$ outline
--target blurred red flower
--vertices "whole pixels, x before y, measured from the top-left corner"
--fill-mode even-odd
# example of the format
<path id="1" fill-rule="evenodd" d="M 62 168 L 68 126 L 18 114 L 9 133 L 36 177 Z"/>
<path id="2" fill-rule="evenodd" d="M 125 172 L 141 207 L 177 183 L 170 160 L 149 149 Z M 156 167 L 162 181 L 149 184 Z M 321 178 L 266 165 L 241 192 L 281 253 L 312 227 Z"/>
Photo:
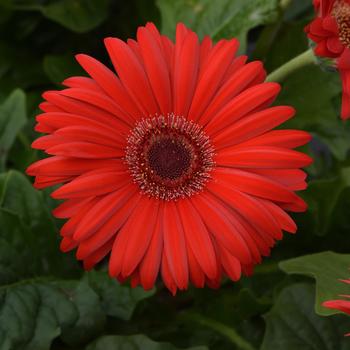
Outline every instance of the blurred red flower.
<path id="1" fill-rule="evenodd" d="M 314 6 L 318 16 L 309 24 L 304 28 L 308 36 L 316 45 L 313 52 L 320 57 L 332 59 L 341 76 L 343 91 L 341 116 L 344 120 L 350 118 L 350 0 L 314 0 Z"/>
<path id="2" fill-rule="evenodd" d="M 77 248 L 77 258 L 83 260 L 85 269 L 90 269 L 109 254 L 109 273 L 120 281 L 130 278 L 133 286 L 140 284 L 146 289 L 152 288 L 159 273 L 172 293 L 187 288 L 190 280 L 196 287 L 218 287 L 223 274 L 236 281 L 242 272 L 251 273 L 254 265 L 261 262 L 262 256 L 268 256 L 275 241 L 282 238 L 282 231 L 294 233 L 297 227 L 286 211 L 299 212 L 306 210 L 306 204 L 293 192 L 306 189 L 305 174 L 300 168 L 311 164 L 311 158 L 294 150 L 311 139 L 307 132 L 292 130 L 270 130 L 294 116 L 294 108 L 286 106 L 269 107 L 281 90 L 277 83 L 264 83 L 265 73 L 261 62 L 246 63 L 246 56 L 236 56 L 238 40 L 221 40 L 214 46 L 209 36 L 199 42 L 197 35 L 182 24 L 177 25 L 175 45 L 168 37 L 159 34 L 153 23 L 137 30 L 137 41 L 130 39 L 126 43 L 116 38 L 106 38 L 105 44 L 117 75 L 97 60 L 86 55 L 78 55 L 77 60 L 91 77 L 71 77 L 63 82 L 67 89 L 43 93 L 45 101 L 40 106 L 44 113 L 37 116 L 36 131 L 48 134 L 36 140 L 32 146 L 53 156 L 32 164 L 26 172 L 36 177 L 34 186 L 39 189 L 59 184 L 64 184 L 52 193 L 53 198 L 66 200 L 53 212 L 57 218 L 69 218 L 61 230 L 63 252 Z"/>
<path id="3" fill-rule="evenodd" d="M 338 299 L 340 300 L 333 300 L 327 301 L 322 304 L 323 306 L 328 308 L 338 310 L 349 315 L 350 315 L 350 300 L 344 300 Z M 350 298 L 350 295 L 339 295 L 342 297 L 346 298 Z M 350 280 L 342 280 L 342 282 L 350 284 Z M 350 333 L 347 333 L 346 336 L 350 336 Z"/>

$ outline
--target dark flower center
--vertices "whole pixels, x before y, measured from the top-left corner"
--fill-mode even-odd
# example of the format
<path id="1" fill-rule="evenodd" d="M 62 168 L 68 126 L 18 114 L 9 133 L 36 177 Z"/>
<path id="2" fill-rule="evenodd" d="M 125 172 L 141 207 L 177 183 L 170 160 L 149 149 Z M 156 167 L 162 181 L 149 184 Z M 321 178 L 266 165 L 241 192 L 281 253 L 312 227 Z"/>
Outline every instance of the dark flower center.
<path id="1" fill-rule="evenodd" d="M 210 173 L 214 165 L 214 151 L 207 136 L 198 125 L 181 117 L 171 114 L 165 117 L 161 116 L 149 119 L 145 119 L 138 123 L 129 135 L 125 158 L 134 181 L 138 184 L 142 192 L 150 196 L 165 200 L 175 200 L 193 195 L 201 190 L 210 178 Z"/>
<path id="2" fill-rule="evenodd" d="M 163 179 L 175 180 L 180 177 L 190 168 L 192 159 L 192 151 L 188 145 L 177 138 L 167 137 L 161 138 L 153 143 L 149 149 L 147 155 L 149 166 L 155 173 L 157 175 Z"/>
<path id="3" fill-rule="evenodd" d="M 350 48 L 350 5 L 347 1 L 341 0 L 337 0 L 334 5 L 332 13 L 333 17 L 335 18 L 338 25 L 339 34 L 339 38 L 342 44 L 349 48 Z"/>

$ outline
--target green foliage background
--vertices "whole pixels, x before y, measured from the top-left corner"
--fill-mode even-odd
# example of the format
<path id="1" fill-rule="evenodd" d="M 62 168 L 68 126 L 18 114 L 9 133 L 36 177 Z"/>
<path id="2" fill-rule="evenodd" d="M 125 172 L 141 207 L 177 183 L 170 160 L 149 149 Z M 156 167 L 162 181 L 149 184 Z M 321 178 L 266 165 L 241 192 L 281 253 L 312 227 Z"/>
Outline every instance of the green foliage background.
<path id="1" fill-rule="evenodd" d="M 233 283 L 225 280 L 220 290 L 190 290 L 172 297 L 160 282 L 152 292 L 122 286 L 107 277 L 104 264 L 95 271 L 85 274 L 72 255 L 59 253 L 58 231 L 62 222 L 54 220 L 49 211 L 55 206 L 47 191 L 37 192 L 23 172 L 30 163 L 43 156 L 30 148 L 31 142 L 38 136 L 32 130 L 43 91 L 58 88 L 58 83 L 68 76 L 84 74 L 74 60 L 74 53 L 86 53 L 108 63 L 102 39 L 113 35 L 125 39 L 135 36 L 136 27 L 152 20 L 165 34 L 173 36 L 176 22 L 182 21 L 201 35 L 210 34 L 215 40 L 237 36 L 241 41 L 241 53 L 247 52 L 251 59 L 262 59 L 270 72 L 309 47 L 302 28 L 313 16 L 311 0 L 130 0 L 0 0 L 0 350 L 116 350 L 120 349 L 173 350 L 180 348 L 203 350 L 213 349 L 274 350 L 350 350 L 350 343 L 342 335 L 350 329 L 350 319 L 322 307 L 321 302 L 341 294 L 350 294 L 350 288 L 337 280 L 349 277 L 350 257 L 350 164 L 349 160 L 350 126 L 339 120 L 341 86 L 338 75 L 315 66 L 305 68 L 291 75 L 284 84 L 278 102 L 295 106 L 299 114 L 287 126 L 309 130 L 315 138 L 306 150 L 316 160 L 308 170 L 310 187 L 303 195 L 311 207 L 307 213 L 295 216 L 299 227 L 297 235 L 285 237 L 273 251 L 273 255 L 256 268 L 255 276 Z"/>

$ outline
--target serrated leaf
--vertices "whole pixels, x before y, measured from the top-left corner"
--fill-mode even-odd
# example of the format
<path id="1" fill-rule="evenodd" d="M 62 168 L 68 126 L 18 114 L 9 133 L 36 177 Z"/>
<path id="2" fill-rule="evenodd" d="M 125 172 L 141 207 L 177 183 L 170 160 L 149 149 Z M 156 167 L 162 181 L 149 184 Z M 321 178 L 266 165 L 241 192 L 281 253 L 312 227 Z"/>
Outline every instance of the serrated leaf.
<path id="1" fill-rule="evenodd" d="M 318 314 L 323 315 L 329 315 L 338 313 L 338 311 L 322 307 L 322 302 L 332 299 L 336 299 L 341 294 L 350 294 L 350 287 L 339 280 L 342 279 L 348 279 L 350 274 L 349 270 L 350 266 L 350 254 L 340 254 L 332 252 L 323 252 L 318 254 L 307 255 L 281 262 L 279 266 L 285 273 L 292 274 L 300 274 L 312 277 L 316 280 L 316 290 L 315 309 Z"/>
<path id="2" fill-rule="evenodd" d="M 296 284 L 282 290 L 270 312 L 265 317 L 267 326 L 261 350 L 294 350 L 298 349 L 303 350 L 350 350 L 350 344 L 344 335 L 350 328 L 350 318 L 338 316 L 336 317 L 327 318 L 316 315 L 313 310 L 314 298 L 314 288 L 307 284 Z"/>
<path id="3" fill-rule="evenodd" d="M 253 28 L 259 25 L 271 22 L 277 19 L 279 2 L 278 0 L 220 0 L 216 1 L 206 0 L 181 0 L 177 1 L 169 0 L 156 0 L 161 13 L 162 25 L 162 32 L 167 35 L 174 36 L 174 32 L 177 22 L 182 22 L 195 31 L 201 38 L 205 35 L 209 35 L 215 40 L 236 37 L 241 40 L 241 50 L 244 51 L 248 31 Z"/>
<path id="4" fill-rule="evenodd" d="M 176 350 L 180 349 L 169 343 L 161 342 L 156 342 L 143 335 L 134 335 L 132 336 L 105 336 L 100 338 L 95 342 L 87 347 L 86 350 L 122 350 L 126 349 L 141 350 Z M 198 346 L 196 347 L 187 348 L 187 350 L 208 350 L 207 346 Z"/>
<path id="5" fill-rule="evenodd" d="M 155 293 L 155 289 L 149 291 L 145 291 L 141 288 L 130 288 L 127 286 L 121 286 L 115 279 L 107 278 L 105 273 L 96 271 L 92 271 L 84 275 L 90 285 L 100 296 L 103 309 L 107 315 L 117 317 L 125 320 L 129 320 L 138 302 L 143 299 L 150 297 Z"/>
<path id="6" fill-rule="evenodd" d="M 21 90 L 15 90 L 4 102 L 0 107 L 0 171 L 4 170 L 7 157 L 9 151 L 18 133 L 25 124 L 26 122 L 26 105 L 25 107 L 26 100 L 24 92 Z"/>

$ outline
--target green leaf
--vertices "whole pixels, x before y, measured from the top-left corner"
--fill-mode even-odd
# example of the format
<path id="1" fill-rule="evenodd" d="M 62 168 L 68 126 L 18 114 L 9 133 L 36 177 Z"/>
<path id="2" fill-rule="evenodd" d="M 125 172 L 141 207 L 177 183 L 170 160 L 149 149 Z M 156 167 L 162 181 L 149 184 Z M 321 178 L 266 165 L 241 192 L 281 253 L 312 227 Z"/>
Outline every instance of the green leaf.
<path id="1" fill-rule="evenodd" d="M 24 92 L 20 90 L 15 90 L 4 102 L 0 107 L 0 170 L 4 170 L 7 157 L 9 151 L 18 133 L 25 124 L 26 122 L 26 100 Z"/>
<path id="2" fill-rule="evenodd" d="M 315 254 L 308 255 L 284 261 L 279 264 L 280 268 L 285 272 L 289 274 L 301 274 L 315 278 L 316 282 L 316 293 L 315 308 L 317 313 L 321 315 L 329 315 L 338 313 L 338 311 L 322 307 L 322 302 L 333 299 L 337 299 L 340 294 L 350 294 L 350 289 L 348 285 L 340 281 L 340 279 L 349 279 L 350 258 L 350 254 L 339 254 L 332 252 L 323 252 Z"/>
<path id="3" fill-rule="evenodd" d="M 89 346 L 88 346 L 86 350 L 122 350 L 126 349 L 141 350 L 177 350 L 178 348 L 169 343 L 160 343 L 153 341 L 147 337 L 143 335 L 134 335 L 132 336 L 105 336 L 100 338 L 95 342 Z M 208 348 L 204 346 L 195 347 L 187 348 L 187 350 L 207 350 Z"/>
<path id="4" fill-rule="evenodd" d="M 0 285 L 2 285 L 14 282 L 23 277 L 32 276 L 34 273 L 43 271 L 43 267 L 36 253 L 37 247 L 35 244 L 35 238 L 32 233 L 22 222 L 18 216 L 1 208 L 0 210 L 0 220 L 1 224 L 0 233 Z"/>
<path id="5" fill-rule="evenodd" d="M 86 274 L 86 278 L 89 284 L 100 296 L 103 310 L 107 315 L 116 317 L 129 321 L 138 302 L 143 299 L 150 297 L 155 293 L 155 289 L 149 291 L 145 291 L 141 288 L 130 288 L 126 286 L 121 286 L 115 279 L 107 278 L 105 273 L 96 271 L 92 271 Z"/>
<path id="6" fill-rule="evenodd" d="M 41 5 L 39 1 L 33 0 L 29 0 L 22 3 L 18 3 L 14 0 L 8 0 L 6 7 L 9 9 L 25 11 L 39 11 L 47 18 L 58 23 L 72 31 L 80 33 L 87 32 L 95 28 L 105 21 L 108 14 L 108 11 L 110 0 L 58 0 L 49 2 L 47 5 Z"/>
<path id="7" fill-rule="evenodd" d="M 278 12 L 279 0 L 247 0 L 243 1 L 237 0 L 219 0 L 215 1 L 209 0 L 180 0 L 176 1 L 170 0 L 156 0 L 161 13 L 162 25 L 162 32 L 167 35 L 173 36 L 177 22 L 182 22 L 195 31 L 201 39 L 205 35 L 209 35 L 215 40 L 236 37 L 241 40 L 241 51 L 245 50 L 247 34 L 249 30 L 259 25 L 269 23 L 275 21 L 278 17 Z"/>
<path id="8" fill-rule="evenodd" d="M 336 317 L 328 318 L 321 317 L 315 314 L 313 310 L 314 296 L 314 288 L 307 284 L 297 284 L 286 288 L 279 295 L 272 309 L 265 317 L 267 326 L 261 350 L 294 350 L 298 349 L 303 350 L 350 350 L 350 343 L 343 335 L 350 330 L 350 321 L 348 317 L 337 315 Z"/>
<path id="9" fill-rule="evenodd" d="M 43 15 L 52 20 L 73 31 L 80 33 L 90 31 L 102 23 L 107 18 L 109 4 L 109 0 L 60 0 L 46 6 L 42 6 L 40 9 Z"/>
<path id="10" fill-rule="evenodd" d="M 334 156 L 340 160 L 345 160 L 350 149 L 350 138 L 348 137 L 350 130 L 349 125 L 345 125 L 340 119 L 340 98 L 341 86 L 338 74 L 323 71 L 317 66 L 313 66 L 302 69 L 288 78 L 283 85 L 283 89 L 277 101 L 278 104 L 288 104 L 294 106 L 297 111 L 296 117 L 286 124 L 286 127 L 301 129 L 309 131 L 328 147 Z"/>
<path id="11" fill-rule="evenodd" d="M 343 168 L 336 177 L 329 179 L 320 179 L 309 182 L 308 190 L 303 195 L 309 206 L 308 213 L 304 214 L 308 219 L 310 224 L 307 226 L 316 234 L 323 235 L 338 227 L 344 229 L 348 229 L 350 226 L 350 222 L 347 209 L 350 196 L 350 168 Z"/>
<path id="12" fill-rule="evenodd" d="M 63 330 L 62 337 L 63 341 L 71 345 L 85 343 L 100 334 L 105 326 L 106 316 L 102 309 L 99 295 L 89 286 L 87 282 L 84 280 L 78 283 L 74 281 L 66 281 L 60 282 L 56 285 L 66 294 L 70 301 L 73 301 L 77 309 L 79 315 L 73 327 L 67 327 Z M 109 277 L 104 274 L 104 278 Z"/>
<path id="13" fill-rule="evenodd" d="M 78 310 L 62 291 L 50 285 L 41 283 L 34 283 L 32 284 L 15 286 L 0 290 L 0 332 L 3 336 L 0 339 L 0 350 L 48 350 L 53 339 L 60 335 L 62 328 L 72 326 L 78 318 Z"/>
<path id="14" fill-rule="evenodd" d="M 11 171 L 0 175 L 0 217 L 1 221 L 0 232 L 1 236 L 0 243 L 0 251 L 5 253 L 0 255 L 0 266 L 5 266 L 5 268 L 0 270 L 0 284 L 13 282 L 21 278 L 41 274 L 54 274 L 70 276 L 77 271 L 75 259 L 72 259 L 69 255 L 61 253 L 59 249 L 59 236 L 46 202 L 44 193 L 35 190 L 32 185 L 24 175 L 15 171 Z M 6 249 L 10 247 L 13 255 L 6 254 Z"/>
<path id="15" fill-rule="evenodd" d="M 56 83 L 60 83 L 65 79 L 71 76 L 77 76 L 86 75 L 83 70 L 75 60 L 73 55 L 49 55 L 45 56 L 43 64 L 45 72 L 52 82 Z"/>
<path id="16" fill-rule="evenodd" d="M 103 272 L 89 273 L 80 280 L 59 281 L 41 280 L 23 281 L 16 284 L 0 287 L 0 350 L 49 350 L 53 340 L 60 336 L 62 341 L 72 346 L 84 343 L 101 334 L 105 326 L 107 315 L 126 320 L 126 311 L 120 307 L 119 311 L 116 309 L 109 312 L 105 309 L 106 304 L 111 305 L 116 300 L 114 295 L 122 297 L 121 301 L 127 304 L 126 308 L 130 314 L 141 299 L 148 297 L 151 293 L 144 292 L 138 287 L 138 297 L 126 297 L 126 290 L 131 291 L 130 287 L 122 286 L 116 282 L 109 289 L 109 295 L 104 289 L 110 279 L 107 273 Z M 96 290 L 96 283 L 103 285 Z"/>

